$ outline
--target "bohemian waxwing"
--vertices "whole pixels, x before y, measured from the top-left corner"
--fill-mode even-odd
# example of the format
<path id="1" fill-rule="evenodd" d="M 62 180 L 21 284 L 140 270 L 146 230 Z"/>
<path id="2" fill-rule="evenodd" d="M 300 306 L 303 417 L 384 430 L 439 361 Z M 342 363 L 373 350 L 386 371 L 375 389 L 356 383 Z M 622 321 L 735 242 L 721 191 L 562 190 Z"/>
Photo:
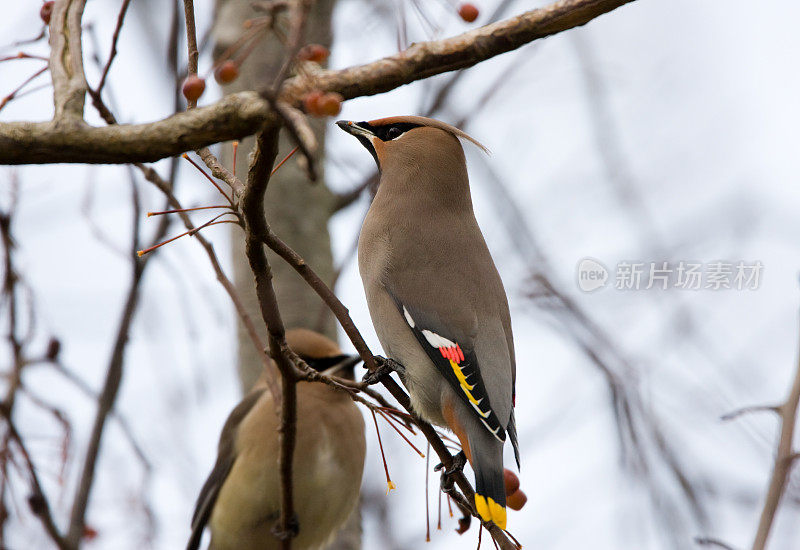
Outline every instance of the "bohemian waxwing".
<path id="1" fill-rule="evenodd" d="M 282 546 L 271 531 L 279 516 L 281 498 L 278 465 L 280 419 L 272 396 L 262 378 L 230 414 L 220 436 L 217 460 L 198 497 L 192 521 L 192 533 L 186 549 L 197 550 L 204 528 L 207 524 L 211 532 L 210 550 L 277 550 Z M 300 382 L 297 386 L 297 422 L 296 445 L 293 457 L 293 498 L 300 531 L 291 546 L 296 550 L 318 549 L 326 545 L 348 519 L 358 500 L 365 455 L 364 418 L 349 396 L 322 383 Z M 336 344 L 324 336 L 306 329 L 293 329 L 286 332 L 287 344 L 314 369 L 352 379 L 354 366 L 360 360 L 343 354 Z"/>
<path id="2" fill-rule="evenodd" d="M 338 121 L 338 126 L 358 139 L 377 161 L 381 181 L 361 230 L 358 246 L 359 267 L 371 316 L 380 342 L 389 358 L 401 363 L 385 363 L 398 370 L 402 364 L 401 379 L 408 389 L 414 410 L 428 422 L 449 427 L 457 436 L 475 473 L 477 511 L 484 521 L 493 520 L 501 529 L 506 527 L 506 498 L 503 479 L 503 445 L 508 432 L 519 467 L 519 455 L 513 408 L 515 389 L 515 362 L 510 316 L 504 288 L 474 215 L 464 154 L 459 138 L 469 140 L 485 151 L 484 147 L 461 130 L 442 122 L 418 116 L 400 116 L 364 122 Z"/>

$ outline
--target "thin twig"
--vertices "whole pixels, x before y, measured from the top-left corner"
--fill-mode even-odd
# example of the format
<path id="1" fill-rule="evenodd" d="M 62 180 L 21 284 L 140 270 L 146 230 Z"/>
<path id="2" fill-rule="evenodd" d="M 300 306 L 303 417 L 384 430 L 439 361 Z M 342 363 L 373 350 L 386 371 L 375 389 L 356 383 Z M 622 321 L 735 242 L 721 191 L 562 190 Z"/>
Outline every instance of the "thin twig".
<path id="1" fill-rule="evenodd" d="M 113 32 L 111 50 L 108 59 L 103 69 L 100 80 L 94 92 L 99 95 L 102 91 L 105 85 L 108 73 L 117 54 L 117 45 L 122 26 L 131 0 L 123 0 L 118 16 L 115 28 Z"/>
<path id="2" fill-rule="evenodd" d="M 314 2 L 310 0 L 299 0 L 292 3 L 290 10 L 290 21 L 291 29 L 284 61 L 281 67 L 274 78 L 272 86 L 273 91 L 277 93 L 289 73 L 289 71 L 295 62 L 300 49 L 302 46 L 309 14 Z"/>
<path id="3" fill-rule="evenodd" d="M 186 27 L 188 55 L 188 75 L 196 75 L 198 68 L 198 58 L 199 54 L 197 44 L 196 31 L 193 0 L 184 0 L 185 23 Z M 188 109 L 196 108 L 196 100 L 188 100 Z"/>
<path id="4" fill-rule="evenodd" d="M 797 418 L 798 403 L 800 402 L 800 358 L 799 356 L 796 373 L 788 396 L 784 404 L 780 407 L 781 427 L 780 436 L 777 447 L 777 451 L 765 501 L 760 518 L 758 527 L 751 550 L 764 550 L 769 536 L 775 515 L 786 487 L 786 483 L 796 454 L 793 448 L 794 431 Z"/>
<path id="5" fill-rule="evenodd" d="M 70 545 L 77 548 L 84 532 L 86 509 L 96 473 L 95 466 L 99 452 L 106 420 L 114 406 L 122 378 L 124 362 L 124 354 L 129 337 L 130 330 L 137 307 L 142 277 L 147 262 L 147 258 L 138 260 L 134 253 L 132 260 L 133 271 L 125 302 L 117 329 L 114 344 L 107 368 L 106 379 L 98 400 L 97 409 L 72 507 L 67 538 Z"/>
<path id="6" fill-rule="evenodd" d="M 281 117 L 293 139 L 300 149 L 307 162 L 307 170 L 310 181 L 316 181 L 317 177 L 315 155 L 317 148 L 317 143 L 316 138 L 308 123 L 304 114 L 287 103 L 270 100 L 273 110 Z"/>
<path id="7" fill-rule="evenodd" d="M 196 163 L 189 155 L 184 153 L 182 157 L 195 167 L 223 196 L 232 206 L 233 204 L 233 199 L 221 188 L 219 184 Z"/>
<path id="8" fill-rule="evenodd" d="M 10 418 L 8 409 L 0 403 L 0 413 L 5 419 L 9 435 L 16 443 L 25 461 L 30 481 L 32 495 L 27 499 L 33 512 L 42 522 L 47 533 L 60 550 L 73 550 L 73 546 L 68 543 L 66 538 L 61 534 L 55 523 L 49 503 L 44 493 L 31 457 L 24 444 L 19 432 Z"/>
<path id="9" fill-rule="evenodd" d="M 701 546 L 709 546 L 722 549 L 723 550 L 735 550 L 733 547 L 724 542 L 717 539 L 706 537 L 695 537 L 694 542 Z"/>
<path id="10" fill-rule="evenodd" d="M 207 147 L 197 150 L 196 152 L 211 171 L 212 175 L 228 184 L 233 192 L 235 199 L 240 199 L 244 192 L 244 187 L 240 180 L 236 178 L 234 174 L 227 170 L 211 152 Z"/>
<path id="11" fill-rule="evenodd" d="M 267 381 L 268 387 L 276 402 L 280 403 L 280 392 L 276 380 L 276 367 L 266 354 L 266 347 L 252 318 L 247 311 L 241 298 L 232 281 L 225 275 L 213 246 L 201 233 L 195 233 L 194 238 L 204 249 L 218 280 L 228 295 L 253 345 L 257 351 L 262 363 L 262 367 L 267 374 Z M 171 206 L 178 210 L 182 210 L 181 204 L 172 192 L 167 182 L 161 178 L 155 170 L 142 164 L 136 164 L 137 168 L 141 170 L 145 178 L 156 186 L 167 198 Z M 179 215 L 187 230 L 196 229 L 186 213 L 181 212 Z"/>
<path id="12" fill-rule="evenodd" d="M 37 71 L 29 77 L 18 86 L 15 89 L 0 100 L 0 110 L 2 110 L 9 102 L 23 94 L 18 94 L 25 86 L 31 82 L 40 75 L 47 71 L 49 67 L 45 66 Z"/>
<path id="13" fill-rule="evenodd" d="M 720 416 L 720 421 L 731 421 L 743 415 L 758 412 L 772 412 L 777 414 L 780 416 L 782 411 L 781 406 L 771 405 L 756 405 L 741 408 L 727 413 Z"/>
<path id="14" fill-rule="evenodd" d="M 66 537 L 67 543 L 77 549 L 84 534 L 86 512 L 96 473 L 96 464 L 107 418 L 113 410 L 121 382 L 124 365 L 124 356 L 134 315 L 136 311 L 144 272 L 149 262 L 149 258 L 139 259 L 135 252 L 139 245 L 139 225 L 141 221 L 141 209 L 135 179 L 131 178 L 133 208 L 130 256 L 132 272 L 125 302 L 119 322 L 111 355 L 107 366 L 105 382 L 97 401 L 97 408 L 79 479 L 74 495 Z M 95 94 L 89 89 L 94 104 L 109 124 L 115 124 L 115 118 L 102 101 L 99 93 Z M 169 226 L 169 218 L 163 218 L 160 222 L 153 238 L 154 242 L 161 241 Z"/>

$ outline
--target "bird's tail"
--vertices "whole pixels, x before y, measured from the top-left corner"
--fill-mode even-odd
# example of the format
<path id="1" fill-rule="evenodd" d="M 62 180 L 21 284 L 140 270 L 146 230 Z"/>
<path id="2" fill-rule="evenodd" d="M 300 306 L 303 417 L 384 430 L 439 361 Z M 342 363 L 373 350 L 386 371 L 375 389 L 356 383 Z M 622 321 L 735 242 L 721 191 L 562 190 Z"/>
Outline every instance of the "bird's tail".
<path id="1" fill-rule="evenodd" d="M 506 529 L 506 496 L 505 492 L 502 453 L 502 443 L 496 442 L 488 442 L 488 445 L 482 445 L 473 450 L 473 460 L 472 464 L 476 479 L 475 505 L 479 515 L 485 521 L 492 521 L 502 529 Z"/>

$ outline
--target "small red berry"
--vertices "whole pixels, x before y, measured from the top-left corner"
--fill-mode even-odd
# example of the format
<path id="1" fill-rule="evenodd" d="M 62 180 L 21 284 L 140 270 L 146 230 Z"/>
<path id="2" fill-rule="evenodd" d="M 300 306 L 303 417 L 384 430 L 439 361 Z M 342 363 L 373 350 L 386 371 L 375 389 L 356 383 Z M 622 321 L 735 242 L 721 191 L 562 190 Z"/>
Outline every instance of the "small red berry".
<path id="1" fill-rule="evenodd" d="M 519 511 L 527 502 L 527 497 L 523 491 L 518 490 L 511 495 L 506 498 L 507 506 L 513 510 Z"/>
<path id="2" fill-rule="evenodd" d="M 54 6 L 54 1 L 50 0 L 43 3 L 43 4 L 40 10 L 40 16 L 44 23 L 49 25 L 49 24 Z"/>
<path id="3" fill-rule="evenodd" d="M 513 494 L 520 488 L 520 481 L 515 473 L 508 469 L 504 469 L 504 482 L 505 492 L 508 497 Z"/>
<path id="4" fill-rule="evenodd" d="M 302 48 L 298 54 L 298 59 L 318 63 L 324 62 L 328 57 L 330 53 L 328 49 L 324 46 L 319 44 L 308 44 Z"/>
<path id="5" fill-rule="evenodd" d="M 215 78 L 219 84 L 226 84 L 235 80 L 239 74 L 239 69 L 236 63 L 231 60 L 227 60 L 220 65 L 215 71 Z"/>
<path id="6" fill-rule="evenodd" d="M 474 4 L 470 3 L 464 3 L 459 6 L 458 12 L 459 16 L 466 22 L 474 22 L 478 18 L 479 14 L 479 10 Z"/>
<path id="7" fill-rule="evenodd" d="M 337 116 L 341 111 L 341 106 L 343 98 L 339 93 L 326 93 L 319 101 L 319 105 L 322 115 L 327 116 Z"/>
<path id="8" fill-rule="evenodd" d="M 313 91 L 306 93 L 303 98 L 303 102 L 305 111 L 309 114 L 316 116 L 323 116 L 320 107 L 320 101 L 323 97 L 323 93 L 318 90 L 313 90 Z"/>
<path id="9" fill-rule="evenodd" d="M 99 534 L 97 530 L 90 526 L 86 525 L 85 527 L 84 525 L 83 539 L 89 541 L 94 540 Z"/>
<path id="10" fill-rule="evenodd" d="M 202 95 L 205 89 L 205 80 L 195 75 L 189 75 L 184 81 L 182 87 L 182 93 L 187 100 L 191 102 L 196 102 Z"/>

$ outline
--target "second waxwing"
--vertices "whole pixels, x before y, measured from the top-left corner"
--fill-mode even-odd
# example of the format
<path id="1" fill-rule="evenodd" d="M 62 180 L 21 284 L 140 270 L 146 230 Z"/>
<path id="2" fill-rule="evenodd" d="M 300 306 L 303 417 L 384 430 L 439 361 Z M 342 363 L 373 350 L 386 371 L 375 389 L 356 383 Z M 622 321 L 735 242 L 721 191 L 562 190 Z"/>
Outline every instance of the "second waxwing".
<path id="1" fill-rule="evenodd" d="M 273 397 L 261 380 L 229 415 L 220 436 L 217 459 L 212 471 L 200 492 L 192 520 L 192 533 L 186 550 L 198 550 L 204 528 L 208 527 L 211 533 L 210 550 L 278 550 L 282 544 L 271 532 L 279 516 L 281 498 L 278 466 L 280 418 Z M 321 383 L 299 382 L 297 386 L 297 422 L 296 445 L 293 457 L 293 497 L 299 528 L 298 535 L 291 541 L 294 550 L 310 550 L 324 547 L 337 533 L 349 517 L 358 501 L 365 455 L 364 418 L 348 394 Z M 287 344 L 312 368 L 350 379 L 358 359 L 344 354 L 333 341 L 317 333 L 303 329 L 293 329 L 286 332 Z"/>
<path id="2" fill-rule="evenodd" d="M 380 341 L 387 355 L 405 368 L 399 375 L 408 389 L 414 410 L 427 421 L 452 429 L 475 473 L 476 508 L 482 519 L 506 528 L 506 497 L 503 479 L 503 447 L 508 434 L 519 466 L 519 454 L 513 407 L 515 392 L 515 361 L 510 315 L 504 287 L 474 215 L 464 153 L 459 138 L 483 145 L 452 125 L 424 117 L 400 116 L 363 122 L 338 121 L 338 126 L 358 139 L 376 161 L 381 175 L 378 188 L 361 230 L 358 246 L 358 261 L 371 317 Z"/>

